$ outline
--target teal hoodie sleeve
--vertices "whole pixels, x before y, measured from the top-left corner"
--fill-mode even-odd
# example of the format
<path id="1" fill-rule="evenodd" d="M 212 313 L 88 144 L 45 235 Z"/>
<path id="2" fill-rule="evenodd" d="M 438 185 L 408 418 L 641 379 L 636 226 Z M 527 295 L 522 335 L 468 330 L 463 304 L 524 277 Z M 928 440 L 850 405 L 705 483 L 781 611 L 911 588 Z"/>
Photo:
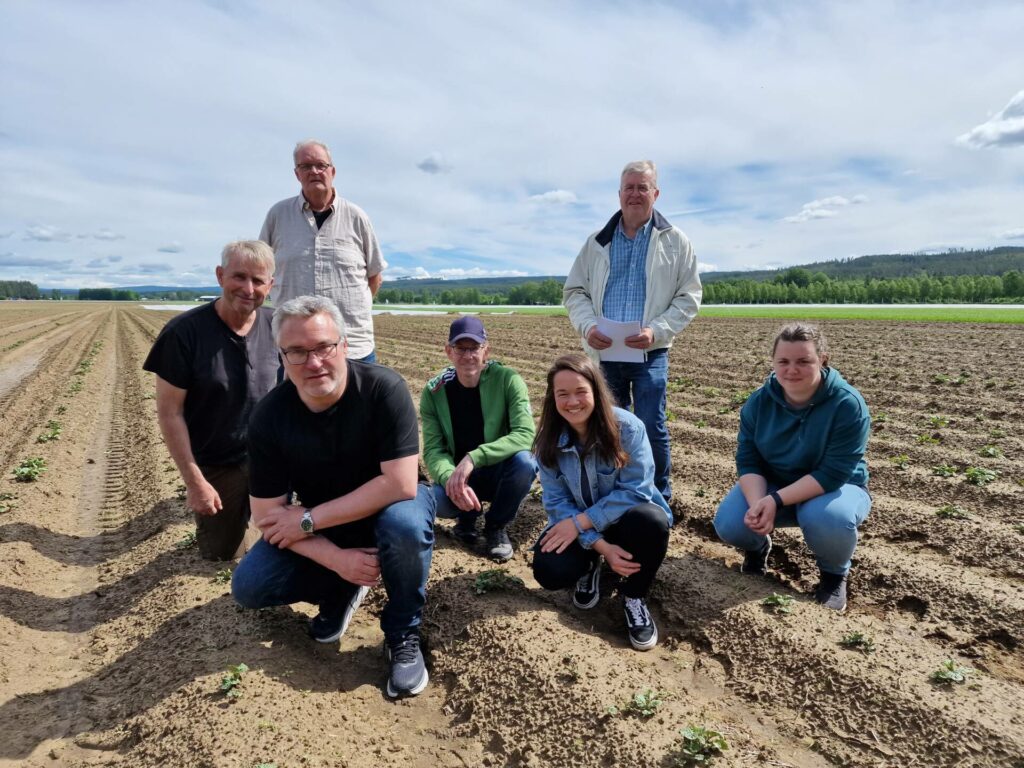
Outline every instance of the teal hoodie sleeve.
<path id="1" fill-rule="evenodd" d="M 755 443 L 755 430 L 757 415 L 757 411 L 763 392 L 760 388 L 752 394 L 741 408 L 736 461 L 738 476 L 753 474 L 764 476 L 768 476 L 768 469 Z"/>
<path id="2" fill-rule="evenodd" d="M 836 490 L 850 480 L 866 452 L 870 429 L 870 418 L 867 407 L 859 397 L 849 394 L 842 399 L 836 409 L 822 459 L 818 466 L 809 473 L 820 484 L 826 493 Z"/>

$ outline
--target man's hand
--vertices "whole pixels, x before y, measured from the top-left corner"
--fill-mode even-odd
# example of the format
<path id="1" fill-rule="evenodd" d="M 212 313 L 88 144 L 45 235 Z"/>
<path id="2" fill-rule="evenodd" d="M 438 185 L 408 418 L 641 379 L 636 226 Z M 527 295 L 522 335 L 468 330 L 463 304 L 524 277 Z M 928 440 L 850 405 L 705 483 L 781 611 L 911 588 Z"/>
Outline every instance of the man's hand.
<path id="1" fill-rule="evenodd" d="M 468 453 L 459 463 L 453 473 L 446 482 L 445 491 L 447 496 L 457 508 L 465 512 L 481 511 L 481 504 L 476 494 L 468 484 L 468 480 L 474 468 L 474 464 Z"/>
<path id="2" fill-rule="evenodd" d="M 196 482 L 186 486 L 186 504 L 188 509 L 196 514 L 207 516 L 215 515 L 222 510 L 223 506 L 219 495 L 210 483 L 200 476 Z"/>
<path id="3" fill-rule="evenodd" d="M 377 548 L 336 548 L 335 553 L 331 557 L 331 569 L 348 582 L 359 586 L 372 587 L 378 583 L 380 578 L 380 567 Z"/>
<path id="4" fill-rule="evenodd" d="M 258 522 L 264 538 L 268 543 L 282 548 L 288 548 L 298 541 L 307 538 L 308 534 L 301 530 L 301 521 L 303 513 L 302 508 L 287 506 L 276 506 L 265 513 Z"/>
<path id="5" fill-rule="evenodd" d="M 641 567 L 639 563 L 633 561 L 630 553 L 618 546 L 605 541 L 605 546 L 601 547 L 600 552 L 605 558 L 609 566 L 614 572 L 623 577 L 628 577 L 640 571 Z"/>
<path id="6" fill-rule="evenodd" d="M 599 350 L 603 350 L 609 348 L 613 340 L 602 333 L 595 326 L 588 331 L 586 338 L 590 347 Z"/>
<path id="7" fill-rule="evenodd" d="M 629 347 L 637 349 L 648 349 L 654 342 L 654 330 L 648 327 L 642 329 L 640 333 L 625 338 L 624 342 Z"/>
<path id="8" fill-rule="evenodd" d="M 544 535 L 540 540 L 541 550 L 543 553 L 554 552 L 560 555 L 578 536 L 578 532 L 576 526 L 571 518 L 567 518 L 553 525 Z"/>
<path id="9" fill-rule="evenodd" d="M 775 501 L 768 495 L 758 500 L 754 505 L 749 508 L 744 517 L 744 522 L 751 531 L 761 535 L 769 535 L 774 529 L 774 521 L 778 512 Z"/>

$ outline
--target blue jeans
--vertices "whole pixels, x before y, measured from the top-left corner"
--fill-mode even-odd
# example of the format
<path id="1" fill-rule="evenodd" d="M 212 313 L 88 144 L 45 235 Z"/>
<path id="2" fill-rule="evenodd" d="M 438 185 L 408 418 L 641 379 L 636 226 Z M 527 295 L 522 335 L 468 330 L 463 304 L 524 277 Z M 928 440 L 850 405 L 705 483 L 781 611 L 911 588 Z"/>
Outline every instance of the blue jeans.
<path id="1" fill-rule="evenodd" d="M 391 639 L 419 626 L 426 597 L 426 587 L 434 541 L 434 499 L 427 486 L 420 484 L 415 499 L 393 503 L 373 516 L 319 532 L 341 547 L 378 546 L 382 578 L 388 599 L 381 616 L 381 627 L 387 637 Z M 356 587 L 343 579 L 335 572 L 291 551 L 273 546 L 262 539 L 244 556 L 232 575 L 232 594 L 240 606 L 252 609 L 303 602 L 313 603 L 330 611 L 350 596 Z"/>
<path id="2" fill-rule="evenodd" d="M 529 451 L 521 451 L 497 464 L 473 469 L 467 483 L 481 501 L 489 501 L 490 505 L 485 515 L 485 530 L 503 529 L 514 519 L 522 502 L 527 495 L 536 477 L 537 467 L 534 457 Z M 474 527 L 480 512 L 465 512 L 457 508 L 447 496 L 444 485 L 433 484 L 432 490 L 436 505 L 436 516 L 445 519 L 458 519 L 461 526 Z"/>
<path id="3" fill-rule="evenodd" d="M 377 363 L 377 358 L 375 348 L 373 351 L 364 357 L 356 359 L 361 362 L 372 363 Z"/>
<path id="4" fill-rule="evenodd" d="M 867 517 L 871 506 L 871 497 L 862 486 L 845 484 L 838 489 L 797 504 L 784 506 L 776 515 L 775 528 L 800 526 L 808 547 L 814 554 L 821 572 L 844 575 L 849 571 L 858 536 L 857 530 Z M 755 533 L 746 526 L 743 519 L 749 507 L 737 483 L 719 505 L 714 521 L 716 532 L 723 541 L 746 551 L 757 551 L 765 545 L 765 537 Z M 768 491 L 777 490 L 776 486 L 769 484 Z"/>
<path id="5" fill-rule="evenodd" d="M 668 350 L 664 348 L 648 351 L 645 363 L 601 362 L 601 369 L 619 406 L 631 410 L 644 423 L 653 454 L 655 468 L 654 483 L 667 501 L 671 499 L 671 462 L 669 438 L 666 422 L 666 394 L 668 375 Z"/>

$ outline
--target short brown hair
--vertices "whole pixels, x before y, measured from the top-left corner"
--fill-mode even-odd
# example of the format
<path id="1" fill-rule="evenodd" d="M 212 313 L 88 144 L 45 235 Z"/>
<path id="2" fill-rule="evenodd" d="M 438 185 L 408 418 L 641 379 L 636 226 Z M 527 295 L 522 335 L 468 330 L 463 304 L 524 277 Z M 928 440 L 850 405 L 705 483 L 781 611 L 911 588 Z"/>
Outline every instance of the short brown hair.
<path id="1" fill-rule="evenodd" d="M 816 353 L 820 359 L 823 366 L 827 364 L 830 355 L 827 340 L 823 332 L 815 325 L 799 322 L 784 325 L 778 332 L 772 344 L 771 354 L 773 358 L 779 341 L 790 342 L 798 342 L 809 341 L 813 343 Z"/>

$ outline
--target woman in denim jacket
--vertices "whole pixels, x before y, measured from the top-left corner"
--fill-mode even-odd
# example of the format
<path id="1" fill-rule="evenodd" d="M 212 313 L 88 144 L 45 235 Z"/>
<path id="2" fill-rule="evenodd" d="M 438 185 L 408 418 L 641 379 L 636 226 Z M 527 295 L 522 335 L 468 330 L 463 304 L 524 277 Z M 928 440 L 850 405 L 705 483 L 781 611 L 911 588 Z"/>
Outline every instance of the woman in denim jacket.
<path id="1" fill-rule="evenodd" d="M 602 557 L 622 579 L 620 590 L 630 643 L 638 650 L 648 650 L 657 644 L 657 630 L 646 604 L 646 597 L 666 553 L 672 519 L 669 507 L 653 483 L 654 461 L 643 423 L 630 413 L 613 405 L 609 389 L 597 365 L 588 356 L 576 353 L 560 357 L 548 372 L 545 399 L 534 448 L 539 463 L 544 505 L 550 521 L 534 548 L 534 576 L 544 589 L 563 589 L 576 585 L 572 603 L 580 609 L 590 609 L 598 603 Z"/>

